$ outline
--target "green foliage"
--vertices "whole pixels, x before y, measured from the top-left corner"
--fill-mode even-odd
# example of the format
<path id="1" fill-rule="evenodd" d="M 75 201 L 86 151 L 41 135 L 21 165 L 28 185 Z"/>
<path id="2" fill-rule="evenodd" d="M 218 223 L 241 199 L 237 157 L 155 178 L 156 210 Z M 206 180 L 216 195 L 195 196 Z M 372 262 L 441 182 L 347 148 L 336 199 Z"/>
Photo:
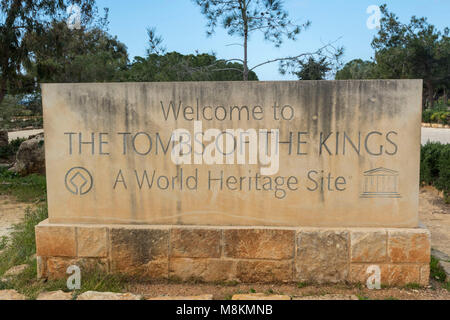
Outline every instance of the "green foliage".
<path id="1" fill-rule="evenodd" d="M 307 29 L 310 25 L 310 21 L 306 21 L 303 25 L 294 24 L 289 18 L 288 13 L 284 8 L 283 0 L 256 0 L 252 1 L 232 0 L 193 0 L 201 9 L 202 14 L 206 17 L 208 30 L 207 34 L 212 35 L 219 23 L 231 36 L 236 35 L 242 39 L 243 59 L 233 59 L 242 62 L 243 66 L 243 70 L 241 74 L 244 81 L 249 80 L 249 72 L 262 65 L 272 62 L 286 60 L 284 59 L 279 59 L 271 61 L 267 61 L 252 68 L 248 68 L 248 42 L 253 34 L 259 32 L 263 35 L 265 40 L 273 43 L 275 47 L 279 47 L 285 39 L 295 40 L 302 30 Z M 280 64 L 280 70 L 283 69 Z"/>
<path id="2" fill-rule="evenodd" d="M 7 159 L 9 160 L 14 159 L 17 152 L 20 146 L 26 139 L 18 138 L 9 143 L 7 146 L 0 147 L 0 159 Z"/>
<path id="3" fill-rule="evenodd" d="M 30 33 L 45 33 L 44 31 L 49 22 L 58 17 L 64 16 L 69 5 L 76 4 L 81 8 L 83 23 L 86 23 L 92 19 L 96 12 L 95 5 L 95 0 L 36 0 L 32 1 L 26 0 L 6 0 L 0 2 L 0 51 L 2 55 L 0 62 L 0 103 L 7 93 L 12 94 L 28 92 L 32 92 L 36 86 L 35 79 L 31 76 L 23 72 L 23 66 L 33 60 L 33 50 L 25 40 Z"/>
<path id="4" fill-rule="evenodd" d="M 26 65 L 28 73 L 37 79 L 38 82 L 56 82 L 60 83 L 75 82 L 112 82 L 121 80 L 121 72 L 126 70 L 128 61 L 127 49 L 125 45 L 101 29 L 97 27 L 90 29 L 83 28 L 76 30 L 70 30 L 65 21 L 57 21 L 46 27 L 43 32 L 29 34 L 26 40 L 28 44 L 33 50 L 35 59 Z"/>
<path id="5" fill-rule="evenodd" d="M 46 181 L 45 176 L 35 174 L 24 177 L 21 177 L 15 173 L 9 171 L 5 168 L 0 168 L 0 194 L 5 194 L 14 196 L 20 201 L 27 202 L 46 201 Z"/>
<path id="6" fill-rule="evenodd" d="M 29 263 L 29 258 L 36 252 L 35 235 L 35 226 L 48 217 L 47 206 L 40 206 L 33 210 L 29 208 L 27 210 L 23 221 L 13 227 L 13 231 L 7 243 L 5 251 L 0 257 L 0 275 L 1 275 L 10 268 L 16 265 Z"/>
<path id="7" fill-rule="evenodd" d="M 422 146 L 421 153 L 420 176 L 421 183 L 435 186 L 438 190 L 443 191 L 445 201 L 450 203 L 450 144 L 432 143 L 428 143 L 424 146 Z"/>
<path id="8" fill-rule="evenodd" d="M 227 62 L 223 60 L 218 60 L 214 55 L 206 54 L 195 54 L 183 55 L 177 52 L 170 52 L 162 55 L 156 54 L 151 54 L 146 58 L 136 57 L 132 65 L 126 73 L 125 77 L 127 81 L 147 81 L 151 82 L 170 81 L 235 81 L 242 80 L 242 72 L 243 68 L 242 64 L 235 62 Z M 253 72 L 249 72 L 249 80 L 258 80 L 257 75 Z"/>
<path id="9" fill-rule="evenodd" d="M 297 285 L 298 288 L 301 289 L 306 287 L 310 285 L 306 282 L 298 282 Z"/>
<path id="10" fill-rule="evenodd" d="M 343 68 L 336 72 L 335 80 L 344 80 L 365 79 L 377 79 L 376 67 L 376 63 L 369 61 L 364 61 L 360 59 L 355 59 L 345 64 Z"/>
<path id="11" fill-rule="evenodd" d="M 381 10 L 383 15 L 380 21 L 381 27 L 377 35 L 372 42 L 372 46 L 375 51 L 375 57 L 378 75 L 383 78 L 406 79 L 424 79 L 425 96 L 428 101 L 428 106 L 433 106 L 434 102 L 434 97 L 437 91 L 443 88 L 447 90 L 450 88 L 450 79 L 448 75 L 450 68 L 450 44 L 449 29 L 445 28 L 443 31 L 439 31 L 436 27 L 428 22 L 426 18 L 419 18 L 412 16 L 408 24 L 401 23 L 396 15 L 388 11 L 386 5 L 382 5 Z"/>
<path id="12" fill-rule="evenodd" d="M 438 259 L 433 256 L 431 256 L 430 267 L 430 277 L 440 282 L 445 282 L 446 280 L 446 274 L 442 267 L 440 266 L 439 261 Z"/>
<path id="13" fill-rule="evenodd" d="M 327 73 L 332 69 L 331 64 L 326 57 L 318 58 L 317 61 L 314 57 L 310 57 L 305 61 L 299 61 L 299 65 L 300 71 L 294 72 L 294 73 L 298 78 L 300 80 L 324 80 Z"/>
<path id="14" fill-rule="evenodd" d="M 416 283 L 407 283 L 405 286 L 406 289 L 410 289 L 410 290 L 412 289 L 417 290 L 422 288 L 422 286 L 420 284 Z"/>

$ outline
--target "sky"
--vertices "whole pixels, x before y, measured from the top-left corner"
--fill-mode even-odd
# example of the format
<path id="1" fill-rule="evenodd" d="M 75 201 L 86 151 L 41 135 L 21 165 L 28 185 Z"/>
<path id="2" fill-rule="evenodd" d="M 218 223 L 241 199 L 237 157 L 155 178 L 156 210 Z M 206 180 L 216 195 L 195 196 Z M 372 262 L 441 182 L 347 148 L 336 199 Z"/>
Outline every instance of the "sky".
<path id="1" fill-rule="evenodd" d="M 286 40 L 280 48 L 275 48 L 272 43 L 265 41 L 260 34 L 253 34 L 249 44 L 249 68 L 270 59 L 297 55 L 301 53 L 314 51 L 330 41 L 345 48 L 344 63 L 357 58 L 368 60 L 374 55 L 370 44 L 377 30 L 368 28 L 367 23 L 373 12 L 366 13 L 369 6 L 387 4 L 390 11 L 398 15 L 401 21 L 407 23 L 412 16 L 425 17 L 440 30 L 450 26 L 450 0 L 386 0 L 382 1 L 372 0 L 285 0 L 284 5 L 292 21 L 298 25 L 311 20 L 311 26 L 298 37 L 297 41 Z M 206 20 L 197 5 L 191 0 L 96 0 L 99 8 L 109 7 L 109 31 L 128 47 L 130 61 L 135 56 L 144 56 L 148 46 L 147 27 L 154 27 L 164 40 L 164 45 L 168 51 L 175 51 L 185 54 L 193 53 L 197 50 L 201 53 L 214 53 L 221 59 L 243 58 L 242 47 L 231 44 L 239 42 L 239 38 L 230 36 L 219 26 L 214 35 L 207 37 L 206 32 Z M 278 70 L 278 63 L 273 63 L 254 69 L 260 80 L 293 80 L 297 78 L 292 75 L 281 75 Z"/>

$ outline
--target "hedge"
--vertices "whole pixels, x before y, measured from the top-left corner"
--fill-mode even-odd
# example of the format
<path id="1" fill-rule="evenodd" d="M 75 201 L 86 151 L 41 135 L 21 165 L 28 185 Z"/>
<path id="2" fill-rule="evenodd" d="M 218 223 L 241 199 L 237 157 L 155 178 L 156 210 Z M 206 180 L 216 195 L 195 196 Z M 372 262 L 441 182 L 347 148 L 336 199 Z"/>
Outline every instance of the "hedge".
<path id="1" fill-rule="evenodd" d="M 421 184 L 432 185 L 444 193 L 444 198 L 447 203 L 450 203 L 450 144 L 432 143 L 428 143 L 424 146 L 422 146 L 421 153 L 420 176 Z"/>

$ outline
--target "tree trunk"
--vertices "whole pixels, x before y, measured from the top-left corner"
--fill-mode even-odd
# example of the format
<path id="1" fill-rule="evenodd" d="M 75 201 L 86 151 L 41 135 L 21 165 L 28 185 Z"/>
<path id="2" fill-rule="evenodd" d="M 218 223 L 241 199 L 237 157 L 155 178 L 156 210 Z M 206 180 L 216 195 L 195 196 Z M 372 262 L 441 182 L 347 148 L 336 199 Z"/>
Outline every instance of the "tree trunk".
<path id="1" fill-rule="evenodd" d="M 2 78 L 1 80 L 0 78 L 0 104 L 2 103 L 5 97 L 6 93 L 6 79 Z"/>
<path id="2" fill-rule="evenodd" d="M 432 83 L 431 80 L 426 80 L 425 82 L 426 92 L 429 103 L 429 108 L 433 108 L 434 104 L 434 88 Z"/>
<path id="3" fill-rule="evenodd" d="M 248 36 L 249 35 L 245 34 L 244 39 L 244 58 L 243 69 L 244 67 L 243 75 L 243 79 L 244 81 L 248 81 L 248 76 L 249 72 L 248 67 L 248 43 L 247 45 L 248 40 Z"/>
<path id="4" fill-rule="evenodd" d="M 248 81 L 248 76 L 249 72 L 248 67 L 248 24 L 247 9 L 246 4 L 244 0 L 240 0 L 239 2 L 239 6 L 241 11 L 244 35 L 244 46 L 243 73 L 243 79 L 244 81 Z"/>

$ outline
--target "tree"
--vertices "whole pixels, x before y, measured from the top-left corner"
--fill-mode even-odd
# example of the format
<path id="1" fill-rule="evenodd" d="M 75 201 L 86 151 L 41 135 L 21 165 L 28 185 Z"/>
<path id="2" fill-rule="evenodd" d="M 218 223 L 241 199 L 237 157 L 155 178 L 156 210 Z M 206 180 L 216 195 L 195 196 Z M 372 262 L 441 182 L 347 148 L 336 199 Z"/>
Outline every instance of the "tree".
<path id="1" fill-rule="evenodd" d="M 325 56 L 316 60 L 314 57 L 310 57 L 304 61 L 300 61 L 299 64 L 300 70 L 293 73 L 301 80 L 324 80 L 328 72 L 332 70 L 329 62 Z"/>
<path id="2" fill-rule="evenodd" d="M 149 55 L 145 58 L 139 57 L 135 57 L 134 61 L 127 73 L 126 79 L 129 81 L 148 81 L 152 82 L 167 81 L 232 81 L 241 80 L 241 75 L 233 70 L 243 71 L 243 65 L 236 62 L 226 62 L 222 60 L 218 60 L 214 55 L 208 54 L 195 54 L 183 55 L 177 52 L 170 52 L 162 55 L 159 55 L 154 53 Z M 258 80 L 257 75 L 253 72 L 249 72 L 249 80 Z"/>
<path id="3" fill-rule="evenodd" d="M 42 33 L 33 32 L 27 35 L 24 41 L 28 47 L 32 49 L 32 58 L 25 65 L 27 73 L 38 82 L 92 82 L 117 81 L 121 80 L 123 72 L 127 69 L 128 58 L 127 47 L 98 26 L 89 29 L 84 26 L 77 30 L 70 30 L 64 21 L 55 21 L 50 25 L 45 27 Z"/>
<path id="4" fill-rule="evenodd" d="M 336 73 L 335 80 L 362 79 L 374 79 L 378 78 L 377 75 L 376 65 L 374 62 L 361 60 L 362 59 L 354 59 L 346 64 L 343 68 Z"/>
<path id="5" fill-rule="evenodd" d="M 235 81 L 241 79 L 241 75 L 235 71 L 243 72 L 243 65 L 237 62 L 226 61 L 218 59 L 214 54 L 200 54 L 200 53 L 184 55 L 177 52 L 172 52 L 166 53 L 166 49 L 163 45 L 163 38 L 157 34 L 155 28 L 148 28 L 147 31 L 149 39 L 149 44 L 147 50 L 147 57 L 135 57 L 133 62 L 126 74 L 127 81 L 227 81 Z M 256 74 L 251 70 L 247 76 L 251 80 L 258 80 Z"/>
<path id="6" fill-rule="evenodd" d="M 30 49 L 23 41 L 26 35 L 32 32 L 42 33 L 48 23 L 56 17 L 63 14 L 66 10 L 69 4 L 75 4 L 79 6 L 81 10 L 81 17 L 84 22 L 91 20 L 96 11 L 95 4 L 95 0 L 1 0 L 0 5 L 0 89 L 0 104 L 7 92 L 12 93 L 23 90 L 33 85 L 33 79 L 23 74 L 23 65 L 30 57 Z"/>
<path id="7" fill-rule="evenodd" d="M 290 60 L 295 60 L 307 54 L 303 54 L 295 57 L 282 58 L 264 62 L 257 65 L 251 68 L 248 65 L 248 43 L 252 34 L 256 32 L 261 32 L 266 40 L 275 44 L 278 48 L 285 39 L 295 40 L 302 30 L 306 29 L 311 23 L 308 21 L 301 25 L 294 24 L 289 18 L 287 13 L 283 7 L 283 1 L 279 0 L 194 0 L 201 8 L 203 15 L 207 18 L 208 24 L 208 29 L 207 34 L 212 35 L 219 22 L 227 31 L 231 35 L 238 35 L 242 40 L 243 54 L 243 59 L 232 59 L 229 61 L 237 61 L 242 63 L 243 67 L 242 75 L 244 81 L 249 80 L 249 72 L 254 70 L 259 67 L 268 63 Z"/>
<path id="8" fill-rule="evenodd" d="M 388 11 L 386 5 L 381 6 L 382 17 L 380 21 L 381 27 L 377 35 L 372 42 L 372 46 L 375 50 L 375 59 L 380 77 L 387 78 L 418 78 L 424 80 L 424 107 L 427 101 L 429 106 L 432 107 L 435 99 L 435 95 L 438 88 L 445 89 L 449 88 L 450 71 L 450 41 L 448 28 L 441 32 L 428 22 L 426 18 L 418 18 L 413 16 L 408 24 L 401 23 L 396 15 Z"/>

